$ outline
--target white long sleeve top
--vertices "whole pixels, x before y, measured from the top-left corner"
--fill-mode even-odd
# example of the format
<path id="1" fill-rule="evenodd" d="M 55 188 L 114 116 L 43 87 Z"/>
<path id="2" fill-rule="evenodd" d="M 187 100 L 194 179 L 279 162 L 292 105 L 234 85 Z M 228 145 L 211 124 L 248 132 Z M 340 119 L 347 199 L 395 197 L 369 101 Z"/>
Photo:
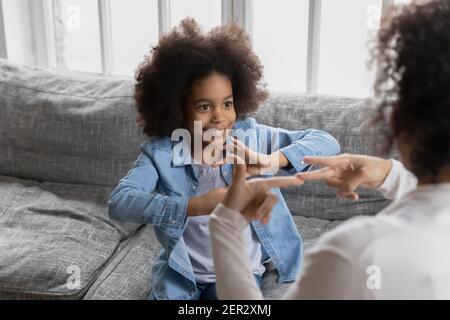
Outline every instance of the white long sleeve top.
<path id="1" fill-rule="evenodd" d="M 301 274 L 285 295 L 283 299 L 450 299 L 450 184 L 440 184 L 417 186 L 417 180 L 401 163 L 393 160 L 393 167 L 383 184 L 379 188 L 387 198 L 397 199 L 375 217 L 356 216 L 323 235 L 314 248 L 307 252 Z M 262 293 L 256 284 L 252 273 L 249 259 L 245 251 L 243 232 L 249 222 L 239 213 L 219 204 L 211 215 L 210 230 L 218 296 L 222 299 L 263 299 Z"/>

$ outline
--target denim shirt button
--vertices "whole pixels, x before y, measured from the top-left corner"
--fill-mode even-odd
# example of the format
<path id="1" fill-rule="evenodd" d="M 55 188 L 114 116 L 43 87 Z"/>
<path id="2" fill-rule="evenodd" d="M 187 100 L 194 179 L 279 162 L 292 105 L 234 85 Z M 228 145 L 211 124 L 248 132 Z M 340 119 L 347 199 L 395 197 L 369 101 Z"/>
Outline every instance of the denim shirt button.
<path id="1" fill-rule="evenodd" d="M 228 171 L 224 171 L 223 175 L 226 176 L 228 175 Z"/>
<path id="2" fill-rule="evenodd" d="M 193 188 L 191 189 L 196 190 L 196 186 L 195 185 L 191 187 Z"/>
<path id="3" fill-rule="evenodd" d="M 172 220 L 171 223 L 171 224 L 175 224 L 176 222 L 176 220 Z"/>

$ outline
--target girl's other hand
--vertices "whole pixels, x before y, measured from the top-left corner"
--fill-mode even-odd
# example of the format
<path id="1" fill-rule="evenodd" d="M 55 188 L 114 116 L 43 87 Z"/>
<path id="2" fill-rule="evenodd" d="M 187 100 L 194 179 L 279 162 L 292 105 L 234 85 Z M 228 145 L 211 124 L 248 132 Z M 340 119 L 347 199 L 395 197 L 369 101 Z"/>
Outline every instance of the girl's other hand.
<path id="1" fill-rule="evenodd" d="M 218 203 L 222 202 L 226 194 L 228 188 L 217 188 L 201 196 L 189 198 L 188 204 L 187 215 L 192 216 L 207 215 L 211 213 Z"/>
<path id="2" fill-rule="evenodd" d="M 246 168 L 247 176 L 257 176 L 267 174 L 275 174 L 279 168 L 278 159 L 266 154 L 259 153 L 249 148 L 242 142 L 231 136 L 232 143 L 226 145 L 226 150 L 233 155 L 238 155 L 241 159 L 245 159 Z"/>

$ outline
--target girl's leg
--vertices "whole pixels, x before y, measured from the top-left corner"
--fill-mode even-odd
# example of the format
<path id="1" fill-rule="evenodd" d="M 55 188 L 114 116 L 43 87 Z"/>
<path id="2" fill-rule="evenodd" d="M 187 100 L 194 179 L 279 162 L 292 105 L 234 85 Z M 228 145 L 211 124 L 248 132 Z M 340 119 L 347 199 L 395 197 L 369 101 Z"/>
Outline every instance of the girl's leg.
<path id="1" fill-rule="evenodd" d="M 200 298 L 202 300 L 218 300 L 218 297 L 216 291 L 216 284 L 214 283 L 209 285 L 203 290 L 203 292 Z M 262 276 L 254 274 L 255 280 L 259 288 L 261 288 L 262 280 Z"/>
<path id="2" fill-rule="evenodd" d="M 200 300 L 200 298 L 202 294 L 203 290 L 202 289 L 198 287 L 196 293 L 188 300 Z M 157 300 L 153 294 L 151 291 L 148 297 L 149 300 Z"/>
<path id="3" fill-rule="evenodd" d="M 197 289 L 195 293 L 189 300 L 201 300 L 204 292 L 207 289 L 208 285 L 209 284 L 202 284 L 197 282 Z"/>

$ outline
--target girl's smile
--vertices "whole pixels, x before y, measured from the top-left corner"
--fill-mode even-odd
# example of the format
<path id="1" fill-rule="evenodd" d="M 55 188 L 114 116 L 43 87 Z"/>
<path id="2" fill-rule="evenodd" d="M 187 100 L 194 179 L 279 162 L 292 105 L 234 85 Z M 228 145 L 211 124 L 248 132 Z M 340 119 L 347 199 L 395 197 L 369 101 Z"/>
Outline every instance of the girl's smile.
<path id="1" fill-rule="evenodd" d="M 225 140 L 229 129 L 233 128 L 236 118 L 236 112 L 234 107 L 232 85 L 231 81 L 225 76 L 216 72 L 214 72 L 209 75 L 195 82 L 192 86 L 185 107 L 185 126 L 194 137 L 194 121 L 201 121 L 202 132 L 197 132 L 197 134 L 206 135 L 208 141 L 204 141 L 205 145 L 210 143 L 210 138 L 214 136 L 216 137 L 220 136 Z"/>

